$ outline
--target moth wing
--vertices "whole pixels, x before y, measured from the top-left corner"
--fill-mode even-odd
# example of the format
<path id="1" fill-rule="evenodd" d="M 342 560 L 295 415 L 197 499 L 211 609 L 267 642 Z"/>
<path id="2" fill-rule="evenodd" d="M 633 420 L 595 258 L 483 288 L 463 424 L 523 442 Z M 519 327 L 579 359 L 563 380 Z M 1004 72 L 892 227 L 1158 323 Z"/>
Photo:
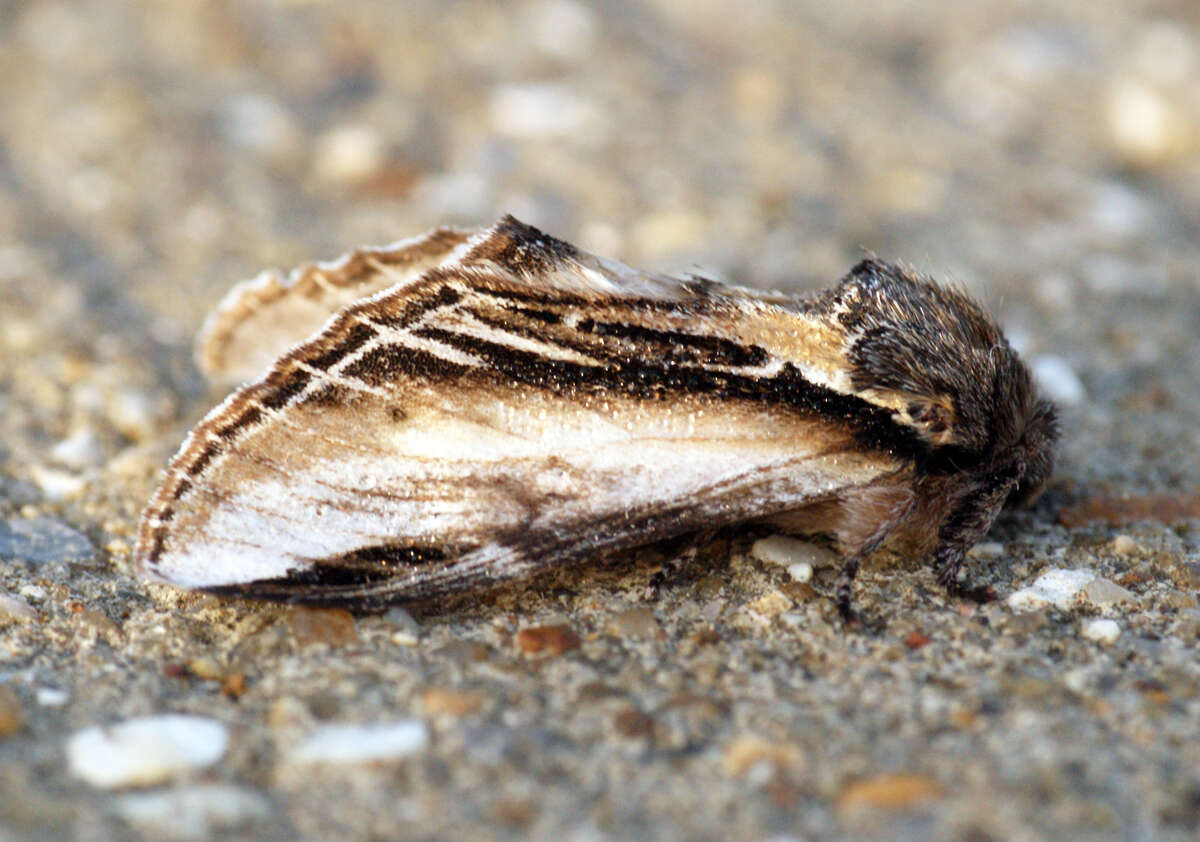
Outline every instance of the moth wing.
<path id="1" fill-rule="evenodd" d="M 757 406 L 717 407 L 703 399 L 681 397 L 666 407 L 619 395 L 568 398 L 523 384 L 496 385 L 432 360 L 417 362 L 398 344 L 375 358 L 408 368 L 395 388 L 350 391 L 349 376 L 315 376 L 280 413 L 263 409 L 288 390 L 299 369 L 275 373 L 263 383 L 241 391 L 196 428 L 146 515 L 139 551 L 145 571 L 174 584 L 254 596 L 312 602 L 365 604 L 429 596 L 519 577 L 553 564 L 563 564 L 685 533 L 775 515 L 851 494 L 893 468 L 885 459 L 869 457 L 820 422 Z"/>
<path id="2" fill-rule="evenodd" d="M 887 413 L 826 385 L 821 354 L 837 356 L 824 324 L 797 304 L 721 285 L 645 274 L 592 256 L 508 217 L 453 249 L 439 265 L 345 308 L 312 338 L 281 356 L 263 380 L 239 389 L 192 429 L 142 518 L 137 562 L 146 574 L 175 584 L 221 592 L 304 602 L 370 604 L 430 596 L 525 576 L 532 571 L 702 529 L 746 521 L 800 524 L 836 532 L 841 502 L 903 470 L 904 456 L 878 435 Z"/>
<path id="3" fill-rule="evenodd" d="M 209 381 L 224 385 L 244 383 L 259 377 L 277 357 L 290 347 L 313 335 L 331 316 L 354 301 L 416 277 L 445 260 L 470 237 L 472 232 L 441 227 L 419 236 L 384 246 L 358 249 L 332 261 L 305 265 L 285 275 L 269 270 L 234 287 L 209 315 L 196 340 L 196 361 Z"/>

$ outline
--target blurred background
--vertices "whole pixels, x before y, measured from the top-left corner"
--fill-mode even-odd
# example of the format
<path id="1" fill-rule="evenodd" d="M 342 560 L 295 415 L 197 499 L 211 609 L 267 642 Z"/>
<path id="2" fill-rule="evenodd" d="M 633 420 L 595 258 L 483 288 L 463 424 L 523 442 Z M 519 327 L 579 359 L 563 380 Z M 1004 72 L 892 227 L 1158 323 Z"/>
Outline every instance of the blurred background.
<path id="1" fill-rule="evenodd" d="M 506 212 L 599 254 L 652 270 L 698 271 L 746 285 L 801 290 L 826 286 L 871 252 L 965 287 L 993 310 L 1065 413 L 1062 455 L 1047 507 L 1014 534 L 1050 533 L 1050 554 L 1074 545 L 1054 519 L 1055 506 L 1083 495 L 1134 492 L 1196 494 L 1200 472 L 1200 5 L 1192 0 L 903 1 L 723 0 L 413 0 L 409 2 L 0 0 L 0 516 L 0 556 L 102 551 L 91 573 L 0 570 L 6 588 L 52 619 L 25 634 L 25 663 L 58 658 L 37 680 L 76 689 L 67 708 L 25 701 L 28 737 L 0 768 L 0 789 L 28 829 L 66 811 L 78 831 L 103 812 L 93 797 L 69 806 L 59 743 L 68 729 L 138 711 L 214 707 L 214 693 L 163 674 L 175 639 L 225 644 L 221 623 L 183 614 L 164 638 L 163 617 L 128 571 L 138 512 L 183 432 L 215 401 L 191 363 L 191 341 L 206 313 L 233 284 L 269 266 L 285 268 L 448 224 L 484 226 Z M 1119 716 L 1096 722 L 1115 695 L 1092 706 L 1003 645 L 1013 658 L 993 672 L 1020 677 L 978 703 L 994 733 L 971 744 L 937 773 L 957 782 L 975 757 L 975 799 L 961 810 L 991 810 L 994 838 L 1015 838 L 1028 817 L 1032 838 L 1061 838 L 1085 824 L 1110 838 L 1154 838 L 1164 827 L 1195 833 L 1200 789 L 1175 754 L 1195 735 L 1194 673 L 1126 675 Z M 910 685 L 877 683 L 878 703 L 862 703 L 851 681 L 913 662 L 853 640 L 839 656 L 787 663 L 789 642 L 725 665 L 754 699 L 721 708 L 757 728 L 776 714 L 758 666 L 776 664 L 778 685 L 844 664 L 823 686 L 854 697 L 782 722 L 838 764 L 811 763 L 797 786 L 822 817 L 842 780 L 920 753 L 945 735 L 945 717 L 911 710 L 882 725 L 868 718 L 890 702 L 906 706 Z M 683 821 L 737 821 L 745 839 L 789 824 L 765 802 L 790 804 L 787 787 L 756 800 L 734 786 L 715 798 L 669 771 L 686 753 L 656 756 L 667 771 L 643 788 L 641 756 L 597 735 L 590 754 L 557 732 L 529 731 L 568 759 L 554 769 L 512 747 L 511 787 L 531 787 L 525 820 L 562 839 L 541 787 L 554 785 L 561 806 L 588 788 L 605 810 L 646 809 L 641 835 L 657 835 L 658 785 L 670 786 Z M 272 699 L 265 690 L 220 709 L 249 735 L 223 774 L 271 787 L 271 741 L 258 733 Z M 459 798 L 442 785 L 476 732 L 446 730 L 442 755 L 420 767 L 431 792 Z M 531 670 L 523 696 L 509 691 L 507 672 L 486 687 L 507 705 L 548 695 L 557 716 L 575 708 Z M 386 689 L 344 693 L 351 715 L 373 718 L 413 702 Z M 77 654 L 76 638 L 40 637 L 89 623 L 115 643 L 103 658 Z M 500 767 L 478 755 L 479 786 L 462 786 L 463 799 L 485 799 Z M 375 819 L 389 836 L 406 827 L 383 786 Z M 316 814 L 338 801 L 309 797 L 303 783 L 279 799 Z M 1158 644 L 1131 635 L 1129 664 L 1159 664 Z M 489 638 L 491 617 L 461 628 L 448 618 L 435 633 Z M 1149 725 L 1139 718 L 1147 686 L 1164 698 Z M 269 661 L 249 681 L 265 689 L 279 661 Z M 911 824 L 906 838 L 931 839 L 930 825 Z M 1081 726 L 1092 736 L 1067 768 Z M 1063 650 L 1055 640 L 1038 656 L 1057 663 Z M 705 731 L 687 751 L 716 751 Z M 991 716 L 1017 697 L 1020 717 Z M 635 649 L 621 675 L 643 675 Z M 920 693 L 938 691 L 914 666 Z M 393 652 L 371 670 L 388 677 Z M 937 687 L 975 687 L 956 675 Z M 958 619 L 939 607 L 930 624 Z"/>

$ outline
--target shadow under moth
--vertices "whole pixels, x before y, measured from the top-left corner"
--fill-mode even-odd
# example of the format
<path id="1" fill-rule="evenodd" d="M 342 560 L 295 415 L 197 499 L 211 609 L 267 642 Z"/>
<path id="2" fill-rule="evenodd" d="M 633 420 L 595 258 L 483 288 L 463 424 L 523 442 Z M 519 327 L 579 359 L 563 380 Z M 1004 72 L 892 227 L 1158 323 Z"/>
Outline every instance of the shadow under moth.
<path id="1" fill-rule="evenodd" d="M 1030 372 L 989 317 L 964 295 L 879 260 L 863 260 L 832 289 L 800 297 L 646 273 L 578 249 L 507 216 L 493 227 L 475 232 L 442 229 L 386 247 L 357 250 L 335 262 L 302 267 L 285 278 L 269 272 L 232 290 L 206 324 L 197 352 L 210 379 L 244 383 L 191 430 L 142 516 L 137 552 L 139 570 L 160 581 L 221 594 L 368 609 L 486 587 L 629 548 L 742 523 L 833 538 L 844 559 L 835 599 L 843 616 L 851 618 L 852 583 L 861 562 L 885 544 L 932 560 L 940 583 L 954 593 L 971 592 L 957 580 L 966 552 L 988 529 L 1001 508 L 1035 496 L 1052 469 L 1056 410 L 1034 392 Z"/>

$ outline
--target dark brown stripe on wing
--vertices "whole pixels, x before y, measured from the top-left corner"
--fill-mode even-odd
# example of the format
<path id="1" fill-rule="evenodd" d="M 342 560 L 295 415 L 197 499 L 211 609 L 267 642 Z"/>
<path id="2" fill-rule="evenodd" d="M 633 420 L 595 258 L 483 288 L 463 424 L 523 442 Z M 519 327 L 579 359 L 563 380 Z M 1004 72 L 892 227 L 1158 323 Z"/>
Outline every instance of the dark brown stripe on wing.
<path id="1" fill-rule="evenodd" d="M 377 331 L 369 325 L 358 322 L 332 348 L 305 361 L 309 366 L 322 371 L 328 371 L 348 355 L 356 351 L 373 338 L 378 335 Z"/>
<path id="2" fill-rule="evenodd" d="M 629 339 L 643 345 L 658 346 L 669 359 L 703 364 L 736 367 L 760 367 L 768 361 L 769 356 L 764 349 L 756 345 L 746 346 L 722 337 L 655 329 L 635 324 L 599 321 L 588 318 L 580 321 L 577 326 L 578 330 L 600 336 Z M 690 350 L 701 354 L 688 354 Z"/>
<path id="3" fill-rule="evenodd" d="M 437 381 L 443 381 L 460 377 L 470 370 L 469 366 L 453 362 L 424 351 L 392 343 L 376 346 L 340 371 L 341 375 L 355 378 L 371 386 L 385 387 L 403 378 L 408 377 Z"/>

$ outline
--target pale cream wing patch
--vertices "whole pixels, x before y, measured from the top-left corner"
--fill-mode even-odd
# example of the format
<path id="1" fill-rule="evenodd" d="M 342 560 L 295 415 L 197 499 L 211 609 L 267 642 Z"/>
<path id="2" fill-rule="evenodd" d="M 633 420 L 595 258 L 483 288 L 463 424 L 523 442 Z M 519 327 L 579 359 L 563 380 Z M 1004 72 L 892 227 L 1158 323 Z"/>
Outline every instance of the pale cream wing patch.
<path id="1" fill-rule="evenodd" d="M 445 260 L 472 235 L 470 231 L 438 228 L 419 236 L 384 246 L 358 249 L 335 260 L 302 266 L 285 275 L 271 269 L 234 287 L 209 315 L 197 338 L 195 357 L 201 370 L 212 383 L 231 386 L 260 377 L 275 359 L 290 347 L 314 335 L 330 317 L 348 305 L 398 283 L 409 282 Z"/>
<path id="2" fill-rule="evenodd" d="M 701 529 L 779 514 L 852 491 L 897 467 L 888 460 L 863 454 L 819 422 L 771 407 L 716 407 L 708 400 L 684 397 L 664 408 L 619 395 L 572 401 L 527 386 L 496 391 L 491 385 L 407 380 L 383 390 L 362 390 L 325 405 L 319 396 L 325 387 L 346 388 L 343 380 L 314 378 L 304 399 L 283 411 L 264 411 L 264 419 L 224 445 L 218 430 L 262 402 L 232 402 L 200 424 L 189 446 L 194 456 L 206 443 L 219 442 L 219 450 L 192 474 L 184 467 L 185 491 L 168 485 L 150 507 L 140 548 L 148 572 L 173 584 L 202 588 L 238 586 L 239 592 L 256 595 L 255 582 L 304 581 L 302 598 L 312 602 L 440 594 L 491 580 L 516 578 L 540 567 Z M 365 568 L 364 579 L 346 583 L 344 573 Z"/>

